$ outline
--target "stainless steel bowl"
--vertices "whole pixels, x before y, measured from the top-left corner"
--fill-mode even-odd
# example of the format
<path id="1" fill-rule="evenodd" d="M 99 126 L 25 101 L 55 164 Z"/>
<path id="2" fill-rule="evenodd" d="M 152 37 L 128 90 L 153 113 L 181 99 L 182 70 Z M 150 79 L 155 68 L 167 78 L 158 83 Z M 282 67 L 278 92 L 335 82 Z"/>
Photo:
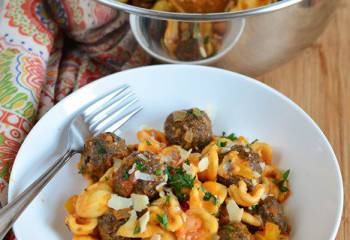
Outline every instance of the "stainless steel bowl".
<path id="1" fill-rule="evenodd" d="M 284 63 L 293 57 L 296 53 L 312 44 L 324 30 L 332 14 L 338 5 L 339 0 L 285 0 L 262 7 L 238 12 L 229 12 L 205 14 L 196 14 L 165 12 L 156 11 L 137 7 L 121 3 L 114 0 L 97 0 L 100 2 L 110 6 L 127 12 L 131 14 L 131 21 L 133 24 L 133 30 L 139 43 L 151 54 L 161 60 L 167 62 L 181 62 L 175 60 L 166 54 L 159 46 L 159 40 L 150 34 L 147 27 L 150 24 L 159 26 L 164 25 L 164 20 L 172 20 L 198 22 L 203 21 L 227 21 L 231 28 L 228 32 L 236 35 L 225 34 L 226 42 L 232 41 L 234 44 L 226 44 L 213 58 L 208 61 L 195 61 L 191 63 L 207 64 L 217 60 L 227 53 L 233 70 L 250 75 L 259 75 Z M 245 22 L 242 30 L 238 32 L 237 27 L 242 26 L 242 22 Z"/>

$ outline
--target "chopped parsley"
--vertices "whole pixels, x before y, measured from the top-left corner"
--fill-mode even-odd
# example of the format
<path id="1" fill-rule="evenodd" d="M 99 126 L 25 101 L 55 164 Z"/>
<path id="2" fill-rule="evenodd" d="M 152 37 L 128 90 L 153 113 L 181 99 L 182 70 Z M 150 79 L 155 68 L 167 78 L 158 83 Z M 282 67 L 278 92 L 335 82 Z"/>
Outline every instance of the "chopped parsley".
<path id="1" fill-rule="evenodd" d="M 134 234 L 139 234 L 141 231 L 140 225 L 136 225 L 134 229 L 134 233 L 133 231 Z"/>
<path id="2" fill-rule="evenodd" d="M 234 133 L 232 133 L 227 136 L 226 137 L 226 132 L 223 132 L 222 135 L 222 137 L 228 139 L 232 141 L 234 141 L 238 139 Z"/>
<path id="3" fill-rule="evenodd" d="M 192 189 L 194 185 L 195 176 L 193 177 L 190 175 L 184 172 L 185 171 L 181 168 L 176 168 L 169 166 L 168 165 L 166 169 L 166 173 L 168 176 L 168 185 L 174 190 L 177 197 L 180 201 L 185 201 L 188 199 L 188 195 L 185 193 L 183 193 L 183 188 Z"/>
<path id="4" fill-rule="evenodd" d="M 288 169 L 288 170 L 284 172 L 282 178 L 283 176 L 283 180 L 288 180 L 288 178 L 290 174 L 290 169 Z"/>
<path id="5" fill-rule="evenodd" d="M 217 197 L 216 197 L 210 192 L 205 192 L 203 199 L 204 201 L 208 201 L 212 200 L 215 205 L 219 204 L 218 203 L 218 201 Z"/>
<path id="6" fill-rule="evenodd" d="M 258 207 L 258 204 L 251 206 L 251 210 L 256 211 Z"/>
<path id="7" fill-rule="evenodd" d="M 154 174 L 157 176 L 161 176 L 162 172 L 160 169 L 157 169 Z"/>
<path id="8" fill-rule="evenodd" d="M 124 180 L 128 180 L 129 176 L 128 172 L 124 172 L 122 175 L 122 177 Z"/>
<path id="9" fill-rule="evenodd" d="M 107 152 L 103 145 L 100 143 L 102 142 L 96 141 L 95 144 L 97 152 L 97 153 L 103 155 L 101 154 L 106 154 Z"/>
<path id="10" fill-rule="evenodd" d="M 163 213 L 162 215 L 157 214 L 157 219 L 164 228 L 167 229 L 168 223 L 168 218 L 166 214 L 167 213 Z"/>
<path id="11" fill-rule="evenodd" d="M 148 140 L 146 140 L 146 144 L 149 146 L 152 145 L 150 141 Z"/>
<path id="12" fill-rule="evenodd" d="M 136 170 L 143 171 L 141 170 L 146 170 L 147 168 L 148 167 L 144 166 L 142 162 L 138 160 L 135 160 L 136 168 Z"/>
<path id="13" fill-rule="evenodd" d="M 288 170 L 284 172 L 282 176 L 282 180 L 273 180 L 273 183 L 278 186 L 280 191 L 283 192 L 288 192 L 290 188 L 286 187 L 286 184 L 288 180 L 288 178 L 290 174 L 290 169 L 288 169 Z"/>
<path id="14" fill-rule="evenodd" d="M 190 161 L 188 159 L 184 162 L 188 165 L 190 165 Z"/>
<path id="15" fill-rule="evenodd" d="M 228 142 L 222 141 L 219 139 L 217 142 L 217 146 L 221 147 L 225 147 L 227 143 Z"/>

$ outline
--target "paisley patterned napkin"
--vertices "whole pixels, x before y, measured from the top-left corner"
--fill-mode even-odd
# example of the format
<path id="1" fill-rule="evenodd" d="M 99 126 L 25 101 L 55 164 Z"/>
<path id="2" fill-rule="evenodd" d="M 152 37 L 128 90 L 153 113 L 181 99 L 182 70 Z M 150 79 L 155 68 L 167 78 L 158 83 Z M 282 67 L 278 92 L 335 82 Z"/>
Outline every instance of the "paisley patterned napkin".
<path id="1" fill-rule="evenodd" d="M 128 15 L 90 0 L 0 0 L 0 201 L 2 205 L 6 204 L 7 186 L 12 165 L 19 148 L 24 139 L 37 120 L 57 102 L 78 88 L 107 74 L 150 63 L 150 58 L 139 47 L 133 37 L 128 25 Z"/>

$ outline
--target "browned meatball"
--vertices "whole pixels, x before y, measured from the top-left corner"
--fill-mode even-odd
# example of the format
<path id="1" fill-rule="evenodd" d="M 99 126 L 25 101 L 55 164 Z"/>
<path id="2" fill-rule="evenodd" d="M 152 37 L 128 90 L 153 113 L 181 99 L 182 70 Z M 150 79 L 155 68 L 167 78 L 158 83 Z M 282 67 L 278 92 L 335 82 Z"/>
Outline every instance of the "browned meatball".
<path id="1" fill-rule="evenodd" d="M 206 146 L 210 142 L 212 138 L 212 126 L 211 121 L 208 116 L 205 112 L 197 108 L 193 108 L 188 110 L 176 111 L 170 114 L 167 118 L 164 125 L 165 132 L 166 136 L 170 143 L 175 145 L 179 145 L 186 149 L 191 149 L 199 150 Z"/>
<path id="2" fill-rule="evenodd" d="M 105 173 L 105 171 L 113 165 L 113 159 L 123 158 L 129 154 L 127 147 L 124 140 L 117 136 L 112 133 L 103 133 L 95 137 L 89 138 L 85 143 L 84 148 L 82 152 L 79 167 L 82 174 L 87 176 L 94 181 L 98 181 L 101 176 Z"/>
<path id="3" fill-rule="evenodd" d="M 187 39 L 184 41 L 180 41 L 177 46 L 175 53 L 178 60 L 187 61 L 194 61 L 202 58 L 200 52 L 200 48 L 199 44 L 198 39 L 190 38 L 191 39 Z"/>
<path id="4" fill-rule="evenodd" d="M 230 149 L 233 151 L 237 151 L 240 158 L 248 162 L 249 163 L 249 167 L 254 171 L 260 174 L 262 173 L 262 169 L 260 163 L 262 161 L 257 153 L 253 151 L 249 145 L 244 146 L 242 145 L 235 145 Z M 227 186 L 229 186 L 233 184 L 238 184 L 239 181 L 242 180 L 246 183 L 250 191 L 253 186 L 253 184 L 251 180 L 240 176 L 237 176 L 230 174 L 231 175 L 227 178 L 224 177 L 219 175 L 217 181 Z"/>
<path id="5" fill-rule="evenodd" d="M 260 215 L 264 222 L 264 223 L 269 222 L 275 223 L 275 224 L 279 226 L 280 230 L 284 233 L 288 231 L 288 225 L 286 219 L 285 219 L 282 206 L 280 205 L 275 197 L 269 196 L 271 197 L 268 197 L 259 204 L 257 211 L 259 215 Z"/>
<path id="6" fill-rule="evenodd" d="M 149 152 L 134 152 L 128 156 L 129 157 L 124 158 L 118 170 L 114 174 L 112 179 L 114 192 L 121 196 L 125 197 L 129 197 L 131 193 L 145 194 L 152 199 L 156 198 L 158 194 L 155 188 L 163 181 L 163 177 L 165 169 L 165 164 L 159 160 L 159 156 Z M 135 176 L 136 171 L 144 173 L 154 179 L 152 180 L 146 180 L 136 179 Z"/>
<path id="7" fill-rule="evenodd" d="M 218 233 L 219 239 L 222 240 L 252 240 L 254 239 L 252 235 L 248 230 L 247 226 L 241 223 L 231 223 L 233 224 L 229 224 L 220 226 Z"/>
<path id="8" fill-rule="evenodd" d="M 131 238 L 120 237 L 122 236 L 117 236 L 116 234 L 120 226 L 121 226 L 127 221 L 129 217 L 128 210 L 123 210 L 117 211 L 111 210 L 113 211 L 110 211 L 98 218 L 98 229 L 100 236 L 101 240 L 128 240 Z"/>

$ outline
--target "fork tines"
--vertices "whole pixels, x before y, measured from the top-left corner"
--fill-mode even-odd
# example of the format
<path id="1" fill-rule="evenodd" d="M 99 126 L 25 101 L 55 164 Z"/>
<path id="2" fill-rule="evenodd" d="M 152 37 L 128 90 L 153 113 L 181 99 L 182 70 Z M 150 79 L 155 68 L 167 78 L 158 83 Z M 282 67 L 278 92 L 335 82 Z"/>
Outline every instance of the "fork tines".
<path id="1" fill-rule="evenodd" d="M 143 108 L 138 104 L 136 104 L 138 100 L 134 93 L 133 93 L 128 85 L 123 85 L 100 99 L 85 109 L 82 114 L 84 120 L 89 126 L 90 132 L 96 135 L 102 132 L 115 132 L 119 128 L 132 117 Z"/>

